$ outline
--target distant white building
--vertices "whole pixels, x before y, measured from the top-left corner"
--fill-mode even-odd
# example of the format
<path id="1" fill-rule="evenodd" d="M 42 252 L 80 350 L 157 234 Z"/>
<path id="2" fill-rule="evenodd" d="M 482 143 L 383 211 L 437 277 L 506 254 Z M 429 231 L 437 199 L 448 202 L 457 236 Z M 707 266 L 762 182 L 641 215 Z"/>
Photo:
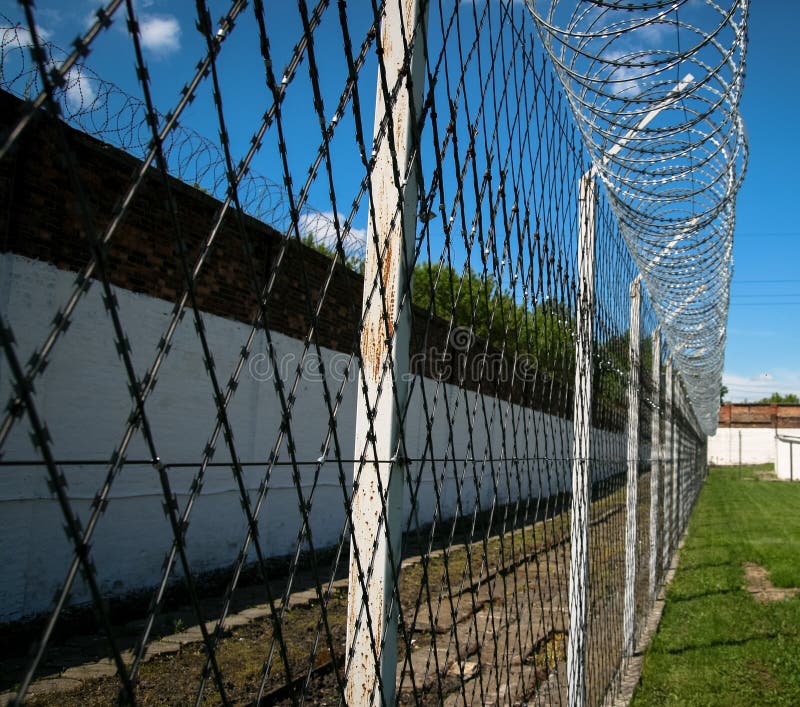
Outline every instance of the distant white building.
<path id="1" fill-rule="evenodd" d="M 773 463 L 779 478 L 789 480 L 800 480 L 800 406 L 771 404 L 724 404 L 720 410 L 719 423 L 716 435 L 708 439 L 708 460 L 710 464 L 725 465 Z"/>
<path id="2" fill-rule="evenodd" d="M 794 429 L 792 430 L 778 430 L 776 434 L 776 468 L 779 478 L 792 480 L 793 481 L 800 480 L 800 430 Z"/>

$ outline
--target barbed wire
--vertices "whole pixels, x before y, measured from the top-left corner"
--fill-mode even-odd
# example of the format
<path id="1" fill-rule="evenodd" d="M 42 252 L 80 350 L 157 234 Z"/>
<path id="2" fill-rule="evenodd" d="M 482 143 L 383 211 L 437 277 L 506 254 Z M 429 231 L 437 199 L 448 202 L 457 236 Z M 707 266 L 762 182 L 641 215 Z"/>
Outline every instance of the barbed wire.
<path id="1" fill-rule="evenodd" d="M 748 145 L 738 107 L 742 88 L 747 32 L 748 0 L 690 2 L 686 0 L 618 1 L 577 3 L 572 0 L 526 0 L 571 106 L 596 171 L 602 179 L 628 245 L 640 269 L 700 423 L 708 435 L 716 430 L 725 346 L 736 196 L 745 172 Z"/>
<path id="2" fill-rule="evenodd" d="M 62 117 L 67 123 L 138 158 L 144 157 L 150 149 L 152 136 L 147 121 L 147 110 L 142 100 L 127 93 L 114 83 L 103 78 L 83 63 L 77 62 L 69 68 L 56 94 Z M 219 145 L 195 130 L 184 125 L 177 125 L 162 143 L 170 175 L 218 199 L 225 199 L 228 184 L 224 154 Z M 29 56 L 31 45 L 30 32 L 0 12 L 0 89 L 30 101 L 42 92 L 41 77 L 36 64 Z M 250 169 L 239 182 L 238 191 L 241 207 L 245 213 L 281 231 L 291 228 L 286 187 Z M 304 202 L 301 208 L 300 226 L 308 243 L 329 253 L 337 248 L 335 217 Z M 352 267 L 359 267 L 365 248 L 363 231 L 350 227 L 342 236 L 342 245 Z M 68 53 L 53 42 L 42 40 L 45 66 L 52 68 L 61 65 Z"/>

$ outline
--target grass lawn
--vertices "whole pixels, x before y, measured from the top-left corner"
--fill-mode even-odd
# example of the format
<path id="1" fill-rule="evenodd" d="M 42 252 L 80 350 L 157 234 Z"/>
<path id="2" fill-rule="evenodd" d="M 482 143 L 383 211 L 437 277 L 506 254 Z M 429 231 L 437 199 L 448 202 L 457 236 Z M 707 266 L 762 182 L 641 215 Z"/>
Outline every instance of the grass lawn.
<path id="1" fill-rule="evenodd" d="M 675 578 L 667 594 L 664 614 L 657 634 L 646 654 L 641 684 L 634 695 L 633 705 L 722 705 L 800 705 L 800 595 L 760 604 L 747 589 L 744 563 L 755 563 L 766 569 L 775 587 L 800 587 L 800 483 L 766 481 L 763 467 L 713 468 L 689 523 L 689 531 Z"/>

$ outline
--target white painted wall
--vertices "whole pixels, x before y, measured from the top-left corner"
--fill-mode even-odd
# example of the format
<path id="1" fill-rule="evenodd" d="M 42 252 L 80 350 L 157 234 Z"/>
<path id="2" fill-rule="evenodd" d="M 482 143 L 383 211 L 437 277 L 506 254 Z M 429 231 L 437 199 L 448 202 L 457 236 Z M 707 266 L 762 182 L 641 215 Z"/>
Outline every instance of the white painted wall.
<path id="1" fill-rule="evenodd" d="M 800 429 L 778 429 L 777 436 L 774 428 L 753 428 L 719 427 L 715 436 L 708 438 L 708 460 L 710 464 L 727 465 L 736 465 L 740 463 L 739 446 L 741 438 L 741 464 L 755 464 L 774 463 L 778 478 L 800 480 Z M 790 447 L 793 447 L 793 457 L 790 462 Z M 789 445 L 789 439 L 797 440 L 794 445 Z M 793 461 L 793 472 L 790 467 Z"/>
<path id="2" fill-rule="evenodd" d="M 775 440 L 776 456 L 776 475 L 781 479 L 795 481 L 800 481 L 800 430 L 796 429 L 779 429 L 778 434 Z"/>
<path id="3" fill-rule="evenodd" d="M 411 465 L 411 476 L 421 487 L 413 510 L 406 490 L 406 514 L 425 524 L 434 516 L 437 483 L 444 517 L 471 512 L 477 499 L 487 507 L 496 493 L 498 504 L 568 490 L 572 422 L 425 379 L 428 408 L 436 410 L 426 457 L 451 461 Z M 119 443 L 132 408 L 122 366 L 114 346 L 111 326 L 96 283 L 80 304 L 74 320 L 36 386 L 36 401 L 51 434 L 53 453 L 58 460 L 107 459 Z M 0 622 L 47 610 L 65 575 L 71 555 L 59 509 L 50 493 L 44 468 L 21 464 L 0 472 Z M 127 464 L 112 488 L 108 509 L 100 521 L 91 545 L 101 590 L 110 594 L 123 594 L 155 584 L 172 537 L 162 509 L 162 493 L 152 466 Z M 198 462 L 213 427 L 215 409 L 191 316 L 183 318 L 153 394 L 145 405 L 163 463 Z M 10 253 L 0 255 L 0 308 L 15 332 L 18 356 L 24 363 L 48 332 L 53 315 L 72 291 L 75 275 Z M 344 502 L 336 462 L 326 462 L 315 484 L 312 472 L 328 427 L 320 382 L 310 376 L 299 385 L 292 421 L 297 457 L 310 463 L 302 468 L 302 486 L 307 502 L 312 489 L 311 528 L 315 548 L 335 545 L 345 524 Z M 210 469 L 190 522 L 186 543 L 194 573 L 230 565 L 246 535 L 244 517 L 230 467 Z M 265 365 L 259 356 L 243 376 L 229 410 L 240 460 L 264 460 L 279 431 L 281 412 L 272 382 L 264 379 Z M 269 480 L 267 498 L 259 517 L 261 537 L 267 553 L 277 557 L 294 551 L 302 519 L 290 467 L 275 467 Z M 131 343 L 134 363 L 140 378 L 148 367 L 172 309 L 170 302 L 117 289 L 121 317 Z M 204 314 L 204 320 L 222 385 L 227 381 L 249 330 L 242 323 Z M 85 523 L 92 500 L 106 474 L 106 466 L 63 466 L 74 508 Z M 595 430 L 593 444 L 598 476 L 625 471 L 624 436 Z M 407 442 L 411 455 L 423 456 L 428 438 L 419 378 L 412 393 Z M 346 456 L 352 452 L 357 383 L 353 372 L 345 385 L 336 427 Z M 4 460 L 34 460 L 40 458 L 30 442 L 26 418 L 17 424 L 4 448 Z M 273 337 L 289 372 L 294 370 L 303 345 L 295 339 L 275 333 Z M 182 509 L 196 468 L 170 471 L 170 480 Z M 253 500 L 265 470 L 263 466 L 246 469 L 246 485 Z M 323 353 L 327 370 L 344 370 L 345 355 L 327 349 Z M 4 358 L 0 362 L 0 397 L 4 404 L 10 394 L 9 370 Z M 129 460 L 147 458 L 140 435 L 126 453 Z M 89 600 L 86 588 L 77 582 L 71 599 L 76 604 Z M 220 441 L 214 461 L 230 461 L 224 444 Z M 265 352 L 265 339 L 261 335 L 253 352 Z M 482 464 L 451 462 L 456 459 L 477 458 Z M 352 466 L 346 466 L 348 492 L 352 481 Z M 453 440 L 445 417 L 451 410 Z M 289 459 L 284 444 L 278 459 Z"/>
<path id="4" fill-rule="evenodd" d="M 740 464 L 739 452 L 740 438 L 741 440 L 741 464 L 762 464 L 775 462 L 775 433 L 773 428 L 749 428 L 723 427 L 719 426 L 714 436 L 708 438 L 708 460 L 709 464 L 726 465 Z"/>

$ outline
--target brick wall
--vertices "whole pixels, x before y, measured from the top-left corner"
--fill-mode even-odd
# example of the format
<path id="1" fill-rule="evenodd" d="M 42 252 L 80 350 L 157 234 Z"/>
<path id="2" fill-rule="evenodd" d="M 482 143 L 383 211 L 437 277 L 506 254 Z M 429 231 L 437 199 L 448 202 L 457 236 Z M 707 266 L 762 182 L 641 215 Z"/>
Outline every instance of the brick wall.
<path id="1" fill-rule="evenodd" d="M 80 273 L 90 258 L 86 228 L 63 155 L 62 140 L 66 140 L 91 211 L 96 234 L 102 235 L 115 215 L 118 206 L 141 162 L 124 152 L 63 124 L 60 133 L 55 121 L 42 114 L 25 130 L 12 155 L 0 164 L 0 226 L 1 250 L 48 262 L 61 269 Z M 285 248 L 266 307 L 269 329 L 302 340 L 308 335 L 313 311 L 330 270 L 330 259 L 313 249 L 285 239 L 277 230 L 253 218 L 243 216 L 243 229 L 230 209 L 224 218 L 196 283 L 197 302 L 203 311 L 250 324 L 259 313 L 255 282 L 262 289 L 283 247 Z M 176 250 L 176 228 L 166 201 L 164 185 L 156 169 L 149 170 L 107 247 L 108 274 L 111 284 L 175 303 L 186 282 Z M 456 352 L 448 345 L 449 323 L 415 307 L 413 313 L 411 355 L 423 351 L 427 354 L 414 371 L 555 414 L 572 409 L 569 386 L 531 370 L 524 381 L 499 372 L 513 363 L 477 340 L 468 352 Z M 362 275 L 337 265 L 326 293 L 315 329 L 320 346 L 343 352 L 356 351 L 363 285 Z M 209 195 L 178 180 L 169 179 L 182 236 L 192 268 L 215 223 L 222 203 Z M 13 125 L 21 107 L 20 100 L 0 90 L 0 131 Z M 252 252 L 252 260 L 244 254 L 248 246 Z M 442 367 L 442 355 L 451 359 Z"/>
<path id="2" fill-rule="evenodd" d="M 728 403 L 721 406 L 719 416 L 719 427 L 789 428 L 800 428 L 800 406 L 796 405 L 768 404 L 746 404 Z"/>
<path id="3" fill-rule="evenodd" d="M 91 256 L 84 226 L 53 121 L 42 117 L 22 135 L 16 154 L 0 163 L 2 249 L 52 263 L 59 268 L 79 272 Z M 109 280 L 117 286 L 175 302 L 186 284 L 175 248 L 175 228 L 165 198 L 165 188 L 155 168 L 150 170 L 107 248 Z M 262 287 L 279 251 L 282 236 L 271 227 L 249 217 L 244 218 L 245 233 L 238 228 L 233 212 L 227 213 L 197 283 L 198 303 L 202 310 L 249 324 L 258 312 L 254 275 Z M 67 126 L 63 131 L 77 166 L 79 178 L 90 205 L 96 232 L 102 235 L 140 162 L 131 156 Z M 308 331 L 307 301 L 302 275 L 305 270 L 311 293 L 318 293 L 329 268 L 329 259 L 310 248 L 292 243 L 268 303 L 269 328 L 302 339 Z M 319 334 L 322 345 L 338 350 L 352 350 L 361 299 L 362 278 L 342 266 L 336 270 L 320 317 Z M 170 185 L 176 202 L 181 232 L 192 267 L 217 218 L 220 202 L 201 191 L 172 178 Z M 0 114 L 6 128 L 18 111 L 20 100 L 0 91 Z M 243 250 L 248 240 L 252 248 L 254 270 Z"/>

